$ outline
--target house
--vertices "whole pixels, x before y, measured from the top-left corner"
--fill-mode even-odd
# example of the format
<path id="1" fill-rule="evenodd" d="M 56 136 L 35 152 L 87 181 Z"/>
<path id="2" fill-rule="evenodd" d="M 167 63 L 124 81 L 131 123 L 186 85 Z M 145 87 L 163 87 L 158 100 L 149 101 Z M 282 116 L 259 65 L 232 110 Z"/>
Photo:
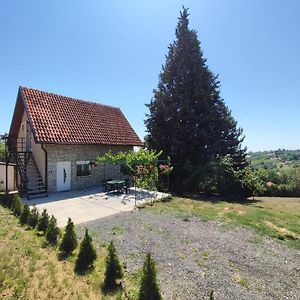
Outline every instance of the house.
<path id="1" fill-rule="evenodd" d="M 114 178 L 119 175 L 119 168 L 115 166 L 94 166 L 93 161 L 97 156 L 110 150 L 114 152 L 132 150 L 134 146 L 144 146 L 141 141 L 119 108 L 71 98 L 25 87 L 19 87 L 15 108 L 7 141 L 9 160 L 13 157 L 17 165 L 17 186 L 19 190 L 30 198 L 38 195 L 74 189 L 82 189 L 101 185 L 102 180 L 109 177 Z"/>

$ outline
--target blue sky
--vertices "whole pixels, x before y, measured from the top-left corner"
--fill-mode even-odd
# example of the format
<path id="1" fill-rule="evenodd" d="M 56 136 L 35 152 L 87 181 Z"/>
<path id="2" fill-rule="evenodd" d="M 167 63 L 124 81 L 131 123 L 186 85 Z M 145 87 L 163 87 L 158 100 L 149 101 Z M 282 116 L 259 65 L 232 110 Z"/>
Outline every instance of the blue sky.
<path id="1" fill-rule="evenodd" d="M 222 96 L 246 136 L 244 144 L 252 151 L 282 148 L 289 149 L 300 148 L 300 19 L 300 0 L 282 0 L 197 0 L 193 1 L 159 0 L 104 0 L 83 1 L 75 0 L 56 0 L 46 1 L 34 0 L 5 1 L 1 0 L 0 8 L 0 133 L 8 132 L 17 94 L 18 85 L 22 85 L 73 97 L 91 100 L 120 107 L 141 138 L 145 135 L 144 120 L 147 110 L 144 104 L 149 102 L 152 96 L 152 90 L 157 86 L 159 73 L 168 50 L 168 46 L 174 39 L 174 34 L 180 9 L 184 5 L 190 8 L 190 27 L 196 30 L 208 65 L 215 74 L 219 74 Z"/>

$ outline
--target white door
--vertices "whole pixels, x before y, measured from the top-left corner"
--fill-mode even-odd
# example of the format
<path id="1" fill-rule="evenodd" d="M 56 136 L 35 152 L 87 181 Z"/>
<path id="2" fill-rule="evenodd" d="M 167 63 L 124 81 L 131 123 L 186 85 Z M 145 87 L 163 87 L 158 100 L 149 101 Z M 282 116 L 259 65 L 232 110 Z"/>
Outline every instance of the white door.
<path id="1" fill-rule="evenodd" d="M 69 161 L 65 161 L 63 162 L 57 162 L 57 191 L 67 191 L 71 189 L 71 162 Z"/>

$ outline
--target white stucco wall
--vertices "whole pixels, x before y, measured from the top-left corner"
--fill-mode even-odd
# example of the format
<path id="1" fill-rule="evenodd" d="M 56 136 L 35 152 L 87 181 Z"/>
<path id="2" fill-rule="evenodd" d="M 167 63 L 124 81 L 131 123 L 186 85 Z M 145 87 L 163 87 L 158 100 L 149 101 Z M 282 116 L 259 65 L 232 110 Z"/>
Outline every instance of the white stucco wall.
<path id="1" fill-rule="evenodd" d="M 8 168 L 8 189 L 11 191 L 15 190 L 15 166 L 13 165 L 9 165 Z M 5 191 L 6 187 L 6 167 L 5 163 L 0 163 L 0 191 Z"/>
<path id="2" fill-rule="evenodd" d="M 31 142 L 31 150 L 36 163 L 39 171 L 44 183 L 45 183 L 45 176 L 46 178 L 45 169 L 45 153 L 42 149 L 40 144 L 36 144 L 33 138 L 32 137 Z M 23 138 L 24 140 L 24 147 L 26 147 L 26 138 L 29 138 L 26 136 L 26 132 L 27 120 L 28 120 L 25 110 L 22 117 L 22 119 L 21 124 L 19 129 L 18 138 Z M 18 146 L 19 150 L 22 150 L 20 145 Z M 23 123 L 23 127 L 22 129 L 22 125 Z"/>
<path id="3" fill-rule="evenodd" d="M 42 150 L 41 145 L 42 144 L 36 144 L 33 138 L 31 145 L 32 147 L 32 153 L 39 171 L 44 183 L 45 183 L 45 152 Z"/>
<path id="4" fill-rule="evenodd" d="M 20 151 L 25 151 L 24 146 L 25 148 L 26 142 L 25 144 L 26 134 L 26 115 L 25 111 L 24 111 L 21 122 L 18 134 L 18 144 L 17 144 L 19 152 Z M 22 144 L 20 139 L 22 139 L 24 140 L 24 144 Z"/>

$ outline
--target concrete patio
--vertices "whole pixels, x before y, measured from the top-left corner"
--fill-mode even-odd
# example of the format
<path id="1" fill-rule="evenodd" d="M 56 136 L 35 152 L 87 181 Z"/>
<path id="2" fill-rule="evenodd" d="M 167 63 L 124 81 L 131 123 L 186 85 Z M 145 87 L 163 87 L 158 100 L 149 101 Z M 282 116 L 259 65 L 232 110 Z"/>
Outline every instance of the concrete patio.
<path id="1" fill-rule="evenodd" d="M 78 224 L 117 214 L 128 211 L 133 211 L 135 208 L 135 194 L 136 196 L 137 204 L 154 201 L 168 196 L 168 194 L 158 192 L 154 192 L 138 189 L 136 193 L 132 187 L 127 194 L 116 193 L 112 192 L 107 193 L 103 192 L 101 188 L 95 188 L 84 191 L 72 191 L 56 193 L 51 194 L 47 197 L 34 199 L 27 201 L 31 207 L 34 203 L 40 212 L 46 208 L 49 215 L 54 215 L 57 219 L 59 228 L 65 226 L 69 217 L 71 218 L 74 224 Z"/>

